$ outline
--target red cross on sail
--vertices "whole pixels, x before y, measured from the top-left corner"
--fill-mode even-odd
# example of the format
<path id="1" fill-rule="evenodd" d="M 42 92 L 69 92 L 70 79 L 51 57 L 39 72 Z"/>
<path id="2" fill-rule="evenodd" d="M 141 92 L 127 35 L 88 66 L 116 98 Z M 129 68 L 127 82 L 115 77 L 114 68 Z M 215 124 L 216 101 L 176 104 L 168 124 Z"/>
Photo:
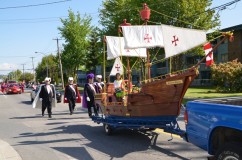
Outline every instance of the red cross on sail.
<path id="1" fill-rule="evenodd" d="M 117 69 L 117 73 L 118 72 L 120 68 L 119 64 L 116 64 L 115 68 Z"/>
<path id="2" fill-rule="evenodd" d="M 120 58 L 116 58 L 111 71 L 110 74 L 110 76 L 114 76 L 117 74 L 115 73 L 120 73 L 122 76 L 123 72 L 123 66 L 121 62 Z"/>
<path id="3" fill-rule="evenodd" d="M 150 43 L 150 40 L 152 40 L 152 37 L 149 36 L 149 34 L 145 34 L 144 39 L 147 43 Z"/>
<path id="4" fill-rule="evenodd" d="M 164 42 L 165 54 L 166 58 L 185 52 L 191 49 L 201 45 L 205 43 L 206 41 L 206 32 L 202 30 L 198 30 L 185 28 L 177 27 L 166 25 L 161 25 L 163 34 Z"/>
<path id="5" fill-rule="evenodd" d="M 176 39 L 176 36 L 173 36 L 172 45 L 174 43 L 175 46 L 177 46 L 177 41 L 179 41 L 178 36 Z"/>
<path id="6" fill-rule="evenodd" d="M 164 47 L 163 33 L 162 32 L 161 25 L 145 25 L 141 26 L 122 26 L 122 28 L 124 39 L 125 44 L 124 47 L 126 49 L 130 49 L 147 48 L 160 47 Z"/>

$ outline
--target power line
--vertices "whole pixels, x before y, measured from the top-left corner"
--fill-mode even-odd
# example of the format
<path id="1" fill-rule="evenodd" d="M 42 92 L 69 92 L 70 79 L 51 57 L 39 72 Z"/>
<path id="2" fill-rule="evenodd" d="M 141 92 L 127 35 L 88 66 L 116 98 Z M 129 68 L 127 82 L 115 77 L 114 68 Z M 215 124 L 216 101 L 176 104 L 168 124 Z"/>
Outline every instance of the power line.
<path id="1" fill-rule="evenodd" d="M 233 0 L 233 1 L 220 5 L 207 10 L 202 12 L 198 13 L 195 15 L 194 15 L 186 18 L 192 18 L 190 17 L 198 16 L 202 14 L 213 10 L 217 10 L 218 8 L 219 11 L 227 9 L 227 7 L 235 3 L 237 3 L 242 0 Z"/>
<path id="2" fill-rule="evenodd" d="M 46 3 L 37 4 L 27 5 L 19 6 L 5 7 L 0 8 L 0 10 L 9 9 L 16 9 L 21 8 L 34 7 L 48 5 L 54 4 L 61 3 L 69 1 L 72 1 L 70 0 L 61 0 L 63 1 L 58 1 Z"/>

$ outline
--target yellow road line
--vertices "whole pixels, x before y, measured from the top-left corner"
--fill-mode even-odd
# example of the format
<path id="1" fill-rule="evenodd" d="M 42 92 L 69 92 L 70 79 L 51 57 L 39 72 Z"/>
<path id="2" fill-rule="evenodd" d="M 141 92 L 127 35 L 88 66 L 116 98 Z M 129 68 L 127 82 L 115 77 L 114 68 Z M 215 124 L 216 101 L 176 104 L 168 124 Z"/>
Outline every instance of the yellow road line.
<path id="1" fill-rule="evenodd" d="M 162 133 L 160 134 L 165 134 L 170 136 L 172 134 L 170 133 L 164 132 L 164 130 L 162 129 L 157 129 L 159 128 L 155 129 L 155 132 Z M 177 138 L 182 139 L 179 135 L 173 134 L 172 135 L 172 136 Z"/>

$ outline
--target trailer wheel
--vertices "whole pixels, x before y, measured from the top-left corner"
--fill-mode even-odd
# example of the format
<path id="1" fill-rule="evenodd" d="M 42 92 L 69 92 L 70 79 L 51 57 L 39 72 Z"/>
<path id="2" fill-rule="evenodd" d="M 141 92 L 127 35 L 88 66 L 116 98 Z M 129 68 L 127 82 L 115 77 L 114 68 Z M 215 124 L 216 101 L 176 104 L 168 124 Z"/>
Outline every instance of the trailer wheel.
<path id="1" fill-rule="evenodd" d="M 104 130 L 107 135 L 111 135 L 113 130 L 111 126 L 107 124 L 103 124 L 104 126 Z"/>
<path id="2" fill-rule="evenodd" d="M 218 160 L 240 160 L 242 157 L 242 145 L 240 143 L 236 143 L 232 142 L 232 143 L 225 144 L 224 146 L 220 147 L 215 156 L 215 159 Z"/>

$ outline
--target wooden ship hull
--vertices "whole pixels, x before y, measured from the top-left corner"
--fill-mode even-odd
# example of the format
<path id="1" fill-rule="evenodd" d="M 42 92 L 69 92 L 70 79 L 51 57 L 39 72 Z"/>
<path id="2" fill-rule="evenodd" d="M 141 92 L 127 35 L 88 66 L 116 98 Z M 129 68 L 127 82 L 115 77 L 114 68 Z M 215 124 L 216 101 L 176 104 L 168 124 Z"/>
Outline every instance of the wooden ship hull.
<path id="1" fill-rule="evenodd" d="M 180 113 L 180 111 L 182 100 L 189 86 L 198 74 L 197 68 L 191 68 L 191 69 L 164 77 L 154 79 L 150 79 L 144 82 L 141 87 L 140 91 L 136 93 L 132 92 L 124 97 L 121 102 L 117 102 L 114 95 L 114 91 L 113 84 L 107 84 L 106 92 L 96 96 L 96 104 L 100 107 L 102 113 L 106 116 L 110 115 L 111 116 L 120 116 L 139 117 L 162 116 L 178 116 Z"/>

